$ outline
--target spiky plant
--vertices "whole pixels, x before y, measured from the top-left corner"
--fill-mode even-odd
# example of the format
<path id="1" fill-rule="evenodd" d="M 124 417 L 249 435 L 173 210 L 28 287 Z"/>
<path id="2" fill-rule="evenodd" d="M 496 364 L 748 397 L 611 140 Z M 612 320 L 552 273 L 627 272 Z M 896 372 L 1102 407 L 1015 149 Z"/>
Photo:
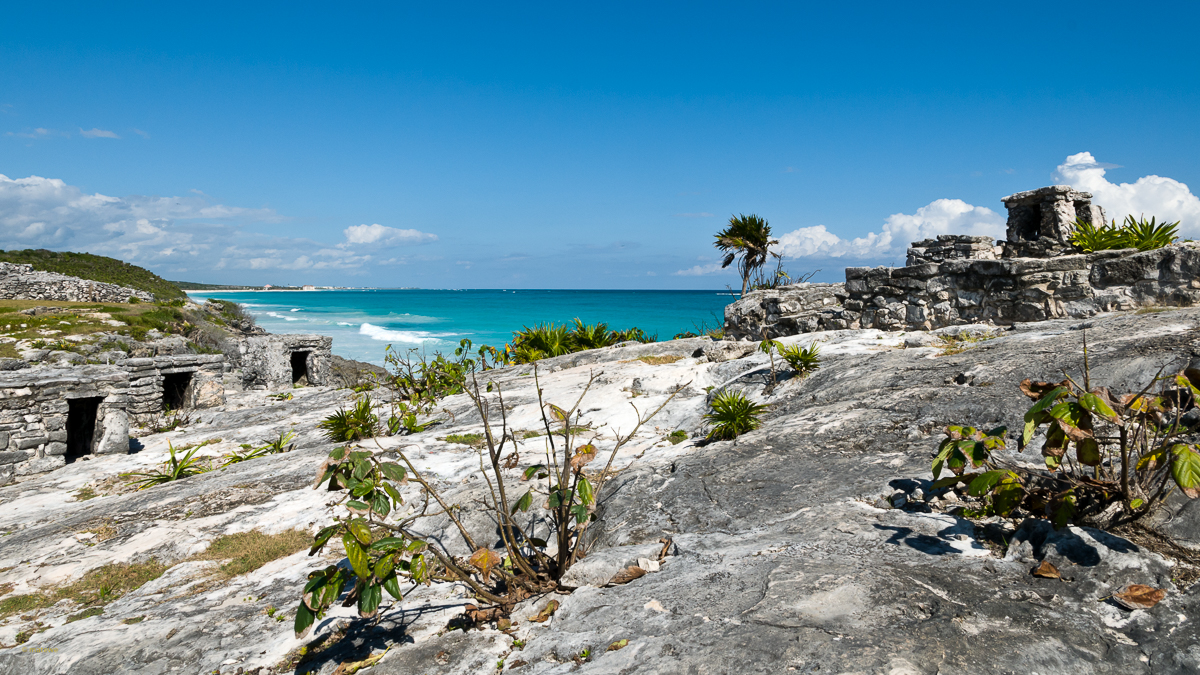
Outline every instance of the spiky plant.
<path id="1" fill-rule="evenodd" d="M 1148 222 L 1143 215 L 1140 220 L 1136 220 L 1131 216 L 1127 216 L 1122 229 L 1126 232 L 1129 245 L 1141 251 L 1153 250 L 1172 244 L 1178 239 L 1177 232 L 1179 222 L 1158 224 L 1153 216 Z"/>
<path id="2" fill-rule="evenodd" d="M 754 214 L 748 216 L 741 214 L 730 218 L 728 227 L 715 235 L 714 246 L 723 252 L 722 268 L 726 268 L 737 261 L 739 272 L 742 278 L 742 295 L 745 295 L 752 274 L 766 263 L 769 255 L 769 247 L 779 241 L 771 238 L 771 229 L 766 220 Z"/>
<path id="3" fill-rule="evenodd" d="M 182 458 L 177 458 L 175 448 L 169 443 L 170 458 L 162 467 L 143 472 L 133 472 L 122 474 L 122 477 L 135 477 L 139 479 L 133 482 L 139 486 L 140 491 L 154 486 L 204 473 L 209 469 L 201 464 L 204 458 L 193 456 L 201 448 L 197 447 L 188 450 Z"/>
<path id="4" fill-rule="evenodd" d="M 796 344 L 784 346 L 778 349 L 782 357 L 799 375 L 803 376 L 820 368 L 819 348 L 814 340 L 807 348 Z"/>
<path id="5" fill-rule="evenodd" d="M 741 391 L 725 389 L 717 393 L 710 405 L 710 411 L 704 415 L 704 419 L 712 427 L 706 437 L 709 440 L 731 440 L 742 434 L 758 428 L 761 423 L 759 417 L 770 406 L 754 403 Z"/>
<path id="6" fill-rule="evenodd" d="M 354 406 L 349 409 L 341 408 L 332 415 L 321 421 L 318 425 L 325 433 L 327 439 L 333 442 L 346 442 L 359 440 L 376 436 L 379 431 L 379 418 L 372 410 L 371 398 L 364 394 L 356 402 Z"/>

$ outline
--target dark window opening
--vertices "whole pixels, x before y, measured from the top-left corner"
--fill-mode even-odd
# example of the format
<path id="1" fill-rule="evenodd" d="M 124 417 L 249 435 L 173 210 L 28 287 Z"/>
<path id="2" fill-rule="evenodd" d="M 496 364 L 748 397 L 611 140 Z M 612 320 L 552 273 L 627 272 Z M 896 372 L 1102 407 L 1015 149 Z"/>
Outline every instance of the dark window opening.
<path id="1" fill-rule="evenodd" d="M 188 393 L 193 373 L 173 373 L 163 375 L 163 401 L 164 409 L 177 410 L 187 407 Z"/>
<path id="2" fill-rule="evenodd" d="M 304 351 L 291 352 L 290 356 L 292 375 L 292 383 L 295 385 L 307 386 L 308 382 L 308 359 L 310 352 Z"/>
<path id="3" fill-rule="evenodd" d="M 1082 201 L 1075 201 L 1074 206 L 1077 218 L 1086 222 L 1091 222 L 1091 212 L 1089 207 L 1088 209 L 1088 204 Z"/>
<path id="4" fill-rule="evenodd" d="M 1041 236 L 1042 212 L 1040 205 L 1035 204 L 1020 207 L 1016 212 L 1016 231 L 1017 239 L 1023 241 L 1037 241 Z"/>
<path id="5" fill-rule="evenodd" d="M 88 398 L 68 399 L 67 434 L 67 441 L 66 460 L 69 462 L 81 456 L 93 453 L 93 445 L 99 406 L 103 399 L 99 397 Z"/>

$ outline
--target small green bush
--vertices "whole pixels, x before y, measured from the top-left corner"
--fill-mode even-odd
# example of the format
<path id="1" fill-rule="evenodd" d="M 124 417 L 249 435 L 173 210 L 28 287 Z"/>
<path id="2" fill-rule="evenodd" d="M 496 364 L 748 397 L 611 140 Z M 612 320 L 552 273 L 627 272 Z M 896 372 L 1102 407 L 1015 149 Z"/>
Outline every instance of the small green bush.
<path id="1" fill-rule="evenodd" d="M 710 411 L 703 416 L 712 428 L 706 436 L 707 440 L 731 440 L 742 434 L 758 428 L 762 421 L 758 418 L 770 406 L 754 403 L 741 391 L 725 389 L 717 393 L 710 405 Z"/>
<path id="2" fill-rule="evenodd" d="M 687 432 L 683 430 L 676 430 L 667 436 L 667 439 L 672 445 L 676 445 L 687 440 L 689 437 Z"/>
<path id="3" fill-rule="evenodd" d="M 141 300 L 135 296 L 130 296 L 128 300 L 129 305 L 130 304 L 140 304 Z"/>
<path id="4" fill-rule="evenodd" d="M 820 357 L 818 344 L 814 341 L 807 347 L 802 347 L 797 344 L 789 345 L 779 348 L 780 355 L 799 375 L 804 376 L 820 368 Z"/>
<path id="5" fill-rule="evenodd" d="M 448 443 L 460 444 L 478 448 L 483 446 L 484 442 L 484 435 L 480 433 L 468 433 L 464 434 L 451 434 L 442 439 Z"/>
<path id="6" fill-rule="evenodd" d="M 1143 216 L 1140 220 L 1129 215 L 1121 226 L 1109 225 L 1097 226 L 1081 219 L 1076 219 L 1074 231 L 1071 235 L 1071 243 L 1085 253 L 1106 250 L 1133 248 L 1143 251 L 1153 250 L 1172 244 L 1178 239 L 1177 232 L 1179 222 L 1171 223 L 1157 223 L 1153 216 L 1148 222 Z"/>
<path id="7" fill-rule="evenodd" d="M 207 468 L 201 463 L 204 458 L 194 456 L 201 446 L 190 448 L 182 458 L 176 458 L 176 450 L 169 442 L 170 458 L 162 467 L 144 472 L 132 472 L 120 475 L 124 477 L 135 477 L 139 479 L 133 482 L 142 490 L 158 485 L 186 478 L 206 472 Z"/>
<path id="8" fill-rule="evenodd" d="M 363 395 L 357 399 L 356 403 L 349 410 L 342 408 L 319 423 L 318 427 L 324 431 L 327 439 L 333 442 L 348 442 L 376 436 L 379 432 L 379 418 L 372 410 L 372 403 L 369 396 Z"/>

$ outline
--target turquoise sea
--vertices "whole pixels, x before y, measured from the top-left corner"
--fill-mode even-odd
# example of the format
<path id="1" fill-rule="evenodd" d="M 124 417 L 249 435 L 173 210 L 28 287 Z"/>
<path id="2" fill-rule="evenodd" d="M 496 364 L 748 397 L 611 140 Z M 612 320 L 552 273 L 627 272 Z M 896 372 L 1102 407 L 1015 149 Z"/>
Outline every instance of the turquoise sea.
<path id="1" fill-rule="evenodd" d="M 334 337 L 333 352 L 343 357 L 382 365 L 385 347 L 390 343 L 396 349 L 419 347 L 429 350 L 451 351 L 465 337 L 476 346 L 487 344 L 499 347 L 511 340 L 513 331 L 542 322 L 568 322 L 577 317 L 587 323 L 606 322 L 611 329 L 638 327 L 663 341 L 704 321 L 712 328 L 723 323 L 723 308 L 736 298 L 727 291 L 528 290 L 449 290 L 357 289 L 353 290 L 198 292 L 189 293 L 194 298 L 210 297 L 236 301 L 254 315 L 259 325 L 273 333 L 318 333 Z"/>

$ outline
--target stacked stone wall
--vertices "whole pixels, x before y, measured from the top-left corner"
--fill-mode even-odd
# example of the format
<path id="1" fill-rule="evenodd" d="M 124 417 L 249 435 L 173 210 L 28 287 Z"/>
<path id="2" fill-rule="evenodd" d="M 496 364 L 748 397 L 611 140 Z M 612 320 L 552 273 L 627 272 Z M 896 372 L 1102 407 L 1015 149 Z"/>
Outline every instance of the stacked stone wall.
<path id="1" fill-rule="evenodd" d="M 0 262 L 0 299 L 17 299 L 80 302 L 97 302 L 124 303 L 132 296 L 148 302 L 154 301 L 154 296 L 147 292 L 113 284 L 86 280 L 56 273 L 33 270 L 32 265 Z"/>
<path id="2" fill-rule="evenodd" d="M 928 239 L 913 243 L 907 253 L 907 267 L 929 263 L 940 263 L 948 260 L 961 259 L 970 259 L 993 260 L 999 258 L 1003 248 L 990 237 L 984 236 L 956 235 L 940 235 L 933 239 Z"/>
<path id="3" fill-rule="evenodd" d="M 180 373 L 192 373 L 192 379 L 187 391 L 184 408 L 206 408 L 220 405 L 225 402 L 223 375 L 226 366 L 225 357 L 220 354 L 180 354 L 158 356 L 150 358 L 133 358 L 122 361 L 117 364 L 129 373 L 130 382 L 129 401 L 129 412 L 137 416 L 163 412 L 163 383 L 165 375 Z"/>
<path id="4" fill-rule="evenodd" d="M 275 391 L 291 388 L 293 384 L 291 354 L 298 352 L 306 352 L 307 384 L 318 386 L 327 384 L 331 370 L 332 352 L 332 337 L 314 334 L 269 335 L 248 337 L 240 342 L 238 363 L 241 369 L 241 386 L 248 390 L 266 390 Z"/>
<path id="5" fill-rule="evenodd" d="M 918 264 L 899 268 L 847 268 L 843 299 L 839 306 L 804 309 L 790 313 L 769 311 L 769 307 L 792 307 L 790 291 L 754 292 L 726 308 L 726 333 L 731 339 L 760 340 L 764 330 L 772 337 L 839 328 L 874 328 L 886 330 L 926 330 L 969 323 L 1011 324 L 1060 318 L 1084 318 L 1103 312 L 1154 306 L 1200 306 L 1200 244 L 1185 243 L 1150 251 L 1123 250 L 1042 258 L 976 259 L 964 258 Z M 797 290 L 796 295 L 804 298 L 806 291 Z"/>
<path id="6" fill-rule="evenodd" d="M 47 471 L 64 466 L 67 447 L 67 421 L 70 398 L 102 398 L 97 412 L 96 429 L 92 446 L 94 454 L 128 453 L 128 418 L 127 413 L 129 377 L 121 368 L 106 366 L 83 366 L 70 368 L 28 369 L 0 374 L 0 485 L 12 482 L 16 476 Z"/>

